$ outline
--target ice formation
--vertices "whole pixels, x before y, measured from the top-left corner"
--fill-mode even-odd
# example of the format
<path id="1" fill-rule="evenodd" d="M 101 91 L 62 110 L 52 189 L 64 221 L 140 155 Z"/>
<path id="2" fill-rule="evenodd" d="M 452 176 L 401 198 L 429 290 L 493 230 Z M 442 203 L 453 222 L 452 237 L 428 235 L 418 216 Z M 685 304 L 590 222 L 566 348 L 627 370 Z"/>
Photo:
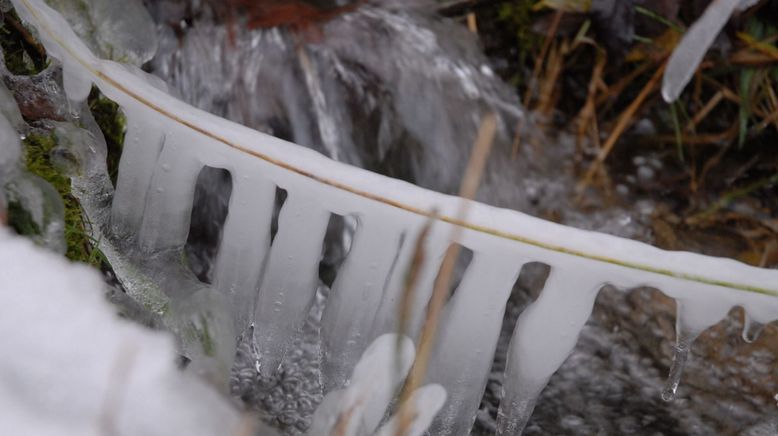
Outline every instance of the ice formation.
<path id="1" fill-rule="evenodd" d="M 152 331 L 119 318 L 104 297 L 103 282 L 98 274 L 86 266 L 71 264 L 62 258 L 36 247 L 28 240 L 11 235 L 7 229 L 0 228 L 0 345 L 6 358 L 0 360 L 0 435 L 68 435 L 77 436 L 94 434 L 139 435 L 163 435 L 180 434 L 210 436 L 236 433 L 241 423 L 240 416 L 228 401 L 192 375 L 183 373 L 175 366 L 176 356 L 173 338 L 168 334 Z"/>
<path id="2" fill-rule="evenodd" d="M 399 338 L 394 334 L 387 334 L 379 337 L 368 347 L 354 368 L 347 388 L 330 392 L 324 399 L 314 415 L 313 422 L 307 434 L 311 436 L 325 436 L 333 434 L 354 435 L 359 434 L 394 435 L 401 420 L 399 413 L 378 429 L 396 391 L 401 385 L 413 363 L 414 355 L 413 341 L 406 337 Z M 406 431 L 402 434 L 410 436 L 423 435 L 446 399 L 446 392 L 440 385 L 431 384 L 418 389 L 410 395 L 407 401 L 411 403 Z"/>
<path id="3" fill-rule="evenodd" d="M 140 66 L 152 58 L 157 48 L 157 40 L 153 22 L 143 4 L 143 0 L 121 0 L 121 7 L 116 7 L 116 0 L 46 0 L 49 5 L 60 11 L 83 41 L 96 53 L 105 58 Z"/>
<path id="4" fill-rule="evenodd" d="M 0 100 L 2 100 L 0 112 L 0 217 L 4 217 L 8 206 L 13 203 L 26 212 L 35 227 L 36 233 L 29 236 L 38 243 L 56 252 L 64 253 L 66 248 L 64 234 L 64 206 L 58 192 L 42 178 L 23 170 L 21 166 L 21 145 L 20 136 L 16 129 L 20 127 L 23 121 L 13 97 L 4 85 L 0 84 Z M 0 223 L 4 222 L 6 218 L 1 218 Z"/>
<path id="5" fill-rule="evenodd" d="M 664 74 L 662 88 L 662 95 L 665 101 L 669 103 L 677 99 L 693 75 L 711 45 L 729 20 L 734 12 L 747 9 L 756 4 L 759 0 L 717 0 L 710 3 L 700 18 L 694 22 L 670 57 Z"/>
<path id="6" fill-rule="evenodd" d="M 486 384 L 508 295 L 524 263 L 543 262 L 552 268 L 541 295 L 521 314 L 513 334 L 498 425 L 499 434 L 519 434 L 531 413 L 538 394 L 571 352 L 601 287 L 607 283 L 619 288 L 656 287 L 678 301 L 679 352 L 669 391 L 680 371 L 689 340 L 722 318 L 732 306 L 742 306 L 752 321 L 763 324 L 778 318 L 778 272 L 751 267 L 736 261 L 681 252 L 668 252 L 634 241 L 558 225 L 512 211 L 474 203 L 466 220 L 455 219 L 461 200 L 329 160 L 319 154 L 225 120 L 182 103 L 119 64 L 96 58 L 58 15 L 39 0 L 13 0 L 21 16 L 35 26 L 50 55 L 64 64 L 67 94 L 74 101 L 84 100 L 92 82 L 123 108 L 129 127 L 110 213 L 107 204 L 93 203 L 94 219 L 106 238 L 122 248 L 128 263 L 158 281 L 171 305 L 190 307 L 193 315 L 206 303 L 226 299 L 230 320 L 217 316 L 210 328 L 243 332 L 252 324 L 262 372 L 271 374 L 285 356 L 315 297 L 316 270 L 330 214 L 356 217 L 358 224 L 349 256 L 338 273 L 322 320 L 323 364 L 328 393 L 345 388 L 361 355 L 376 338 L 396 331 L 398 306 L 417 237 L 435 209 L 440 215 L 425 240 L 426 260 L 420 267 L 418 289 L 409 314 L 409 336 L 416 339 L 443 254 L 449 245 L 456 242 L 473 251 L 473 258 L 451 300 L 447 304 L 426 381 L 442 385 L 449 396 L 431 427 L 434 434 L 468 434 Z M 176 262 L 186 241 L 196 178 L 204 166 L 227 169 L 235 182 L 212 287 L 188 278 Z M 275 193 L 279 187 L 288 193 L 279 218 L 279 230 L 271 245 L 270 230 Z M 452 227 L 460 227 L 461 238 L 451 241 Z M 129 289 L 137 285 L 137 273 L 127 280 Z"/>

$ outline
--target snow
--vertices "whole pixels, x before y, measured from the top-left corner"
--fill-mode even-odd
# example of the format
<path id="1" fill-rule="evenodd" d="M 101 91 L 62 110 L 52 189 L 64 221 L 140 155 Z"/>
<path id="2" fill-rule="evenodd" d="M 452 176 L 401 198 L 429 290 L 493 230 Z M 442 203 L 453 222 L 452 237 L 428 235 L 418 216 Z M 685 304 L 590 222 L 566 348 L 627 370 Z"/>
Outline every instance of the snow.
<path id="1" fill-rule="evenodd" d="M 176 369 L 173 337 L 167 334 L 149 330 L 120 319 L 103 295 L 101 279 L 97 273 L 84 265 L 74 264 L 0 228 L 0 344 L 4 357 L 0 362 L 0 435 L 87 435 L 98 434 L 135 435 L 211 435 L 234 434 L 240 423 L 238 414 L 227 401 L 202 382 Z"/>

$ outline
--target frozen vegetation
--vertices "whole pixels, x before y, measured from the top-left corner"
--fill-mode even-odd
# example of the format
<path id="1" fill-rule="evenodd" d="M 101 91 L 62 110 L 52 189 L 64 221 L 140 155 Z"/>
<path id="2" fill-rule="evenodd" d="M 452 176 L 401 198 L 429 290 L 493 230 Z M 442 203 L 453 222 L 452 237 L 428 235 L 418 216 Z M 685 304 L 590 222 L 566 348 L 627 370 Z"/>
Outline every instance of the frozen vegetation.
<path id="1" fill-rule="evenodd" d="M 508 153 L 511 126 L 524 116 L 468 43 L 453 46 L 437 37 L 440 24 L 410 12 L 370 4 L 323 28 L 325 43 L 299 48 L 276 28 L 244 35 L 234 43 L 255 48 L 261 56 L 231 57 L 226 29 L 210 22 L 192 32 L 176 50 L 171 39 L 162 39 L 157 71 L 199 110 L 169 95 L 159 81 L 134 68 L 104 60 L 108 56 L 138 64 L 151 58 L 157 40 L 132 38 L 152 23 L 135 1 L 126 11 L 99 0 L 86 13 L 54 0 L 76 29 L 41 0 L 13 0 L 19 14 L 35 28 L 49 55 L 61 63 L 68 103 L 78 113 L 93 84 L 122 108 L 128 124 L 116 187 L 108 180 L 105 143 L 86 110 L 78 114 L 81 126 L 57 125 L 60 142 L 76 159 L 72 182 L 99 246 L 129 294 L 175 335 L 177 350 L 192 361 L 187 374 L 174 368 L 173 339 L 117 320 L 99 296 L 99 279 L 92 273 L 38 252 L 28 243 L 0 232 L 0 294 L 10 315 L 0 317 L 0 342 L 31 357 L 10 360 L 0 373 L 22 393 L 57 386 L 43 411 L 74 426 L 74 432 L 107 425 L 127 434 L 233 434 L 239 419 L 227 402 L 190 376 L 197 373 L 225 392 L 237 350 L 250 364 L 232 369 L 248 379 L 282 377 L 285 363 L 299 358 L 317 360 L 313 396 L 289 398 L 290 403 L 321 402 L 313 416 L 290 418 L 300 432 L 310 423 L 310 434 L 391 434 L 399 419 L 383 419 L 413 361 L 414 344 L 425 321 L 425 310 L 445 251 L 454 242 L 473 252 L 454 293 L 445 306 L 425 385 L 409 397 L 416 410 L 408 434 L 467 434 L 473 425 L 491 370 L 508 298 L 524 265 L 539 261 L 552 268 L 539 296 L 518 317 L 510 342 L 496 431 L 507 436 L 522 432 L 544 387 L 573 351 L 600 289 L 606 284 L 622 290 L 650 285 L 678 301 L 676 358 L 663 397 L 673 398 L 693 339 L 736 306 L 743 306 L 750 324 L 761 325 L 778 318 L 778 273 L 729 260 L 661 250 L 634 241 L 559 225 L 513 211 L 474 202 L 467 216 L 459 215 L 460 199 L 346 165 L 390 170 L 403 140 L 413 141 L 410 175 L 401 175 L 419 185 L 453 193 L 484 113 L 499 112 L 499 153 Z M 211 284 L 197 279 L 183 261 L 198 180 L 205 167 L 226 169 L 231 183 Z M 353 217 L 348 252 L 329 290 L 319 282 L 319 262 L 332 216 Z M 482 198 L 494 204 L 522 209 L 532 201 L 510 189 L 506 158 L 489 165 Z M 0 176 L 20 181 L 13 111 L 4 107 L 0 127 Z M 415 294 L 405 295 L 406 275 L 413 266 L 416 243 L 435 209 L 440 217 L 421 241 L 427 258 L 419 267 Z M 363 116 L 372 117 L 378 138 L 364 139 L 341 97 L 359 100 Z M 279 104 L 292 119 L 290 137 L 307 149 L 220 117 L 283 136 L 277 128 Z M 409 297 L 406 331 L 411 339 L 396 338 L 400 302 Z M 195 61 L 196 46 L 206 40 L 217 41 L 211 62 Z M 19 402 L 11 425 L 36 425 Z M 301 334 L 314 338 L 313 358 L 299 347 Z M 468 108 L 471 119 L 457 120 L 446 110 Z M 242 113 L 223 101 L 249 97 Z M 77 384 L 85 395 L 60 407 Z M 40 317 L 41 291 L 49 291 L 46 316 Z M 353 52 L 355 32 L 371 48 Z M 27 276 L 29 263 L 52 274 Z M 52 371 L 49 362 L 63 360 L 67 371 Z M 375 55 L 383 49 L 397 54 L 396 60 Z M 31 325 L 21 336 L 10 332 L 20 325 Z M 615 217 L 606 216 L 598 227 L 606 229 Z M 274 218 L 280 191 L 287 196 Z M 45 347 L 29 347 L 43 336 Z M 79 31 L 98 39 L 81 41 Z M 368 78 L 385 86 L 377 92 Z M 372 41 L 373 33 L 390 36 Z M 165 58 L 174 49 L 180 58 Z"/>

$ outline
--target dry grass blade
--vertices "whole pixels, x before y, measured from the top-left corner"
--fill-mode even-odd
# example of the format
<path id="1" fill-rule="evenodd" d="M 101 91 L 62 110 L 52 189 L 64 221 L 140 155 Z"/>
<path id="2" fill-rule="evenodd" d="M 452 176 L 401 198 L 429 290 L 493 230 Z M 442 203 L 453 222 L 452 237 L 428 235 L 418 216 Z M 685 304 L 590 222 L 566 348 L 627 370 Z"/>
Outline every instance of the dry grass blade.
<path id="1" fill-rule="evenodd" d="M 428 220 L 418 237 L 415 243 L 414 253 L 410 268 L 407 274 L 401 299 L 399 306 L 399 327 L 395 357 L 397 356 L 396 367 L 400 369 L 400 365 L 401 342 L 408 329 L 409 320 L 412 307 L 411 306 L 417 287 L 420 272 L 426 259 L 426 251 L 424 247 L 431 228 L 438 216 L 437 211 L 433 211 L 432 215 Z M 398 425 L 394 435 L 401 436 L 406 433 L 414 418 L 413 414 L 407 402 L 411 392 L 404 390 L 400 398 L 400 407 L 397 413 L 398 417 Z"/>
<path id="2" fill-rule="evenodd" d="M 540 54 L 536 60 L 533 69 L 532 77 L 523 100 L 525 107 L 529 108 L 532 95 L 533 84 L 537 83 L 539 78 L 542 67 L 545 59 L 553 41 L 562 18 L 564 12 L 557 11 L 554 16 L 548 31 Z"/>
<path id="3" fill-rule="evenodd" d="M 595 101 L 598 87 L 597 84 L 602 80 L 602 76 L 607 59 L 603 51 L 597 50 L 597 60 L 593 68 L 591 79 L 588 86 L 587 97 L 586 102 L 580 111 L 578 116 L 577 129 L 577 144 L 582 144 L 587 131 L 590 129 L 592 120 L 596 115 L 596 103 Z"/>
<path id="4" fill-rule="evenodd" d="M 552 113 L 556 104 L 554 97 L 556 96 L 559 88 L 558 80 L 563 70 L 565 57 L 570 49 L 569 44 L 567 40 L 563 40 L 560 44 L 553 44 L 547 58 L 546 71 L 540 84 L 537 99 L 536 111 L 541 114 L 547 117 Z"/>
<path id="5" fill-rule="evenodd" d="M 589 168 L 579 184 L 577 189 L 580 195 L 591 182 L 593 178 L 621 136 L 632 123 L 638 110 L 655 89 L 662 76 L 666 63 L 659 67 L 640 92 L 639 94 L 622 113 L 617 122 L 613 130 Z"/>
<path id="6" fill-rule="evenodd" d="M 344 436 L 347 434 L 350 423 L 354 412 L 357 407 L 359 407 L 359 403 L 354 406 L 340 414 L 331 433 L 330 432 L 331 436 Z"/>
<path id="7" fill-rule="evenodd" d="M 433 291 L 427 310 L 425 322 L 422 330 L 415 361 L 402 392 L 401 398 L 406 399 L 420 386 L 426 373 L 443 306 L 447 298 L 457 259 L 462 247 L 455 243 L 460 239 L 462 230 L 461 226 L 454 226 L 450 238 L 452 242 L 445 254 Z M 495 137 L 497 125 L 497 116 L 493 113 L 489 113 L 482 121 L 461 185 L 459 195 L 461 199 L 457 213 L 457 219 L 465 220 L 471 203 L 476 194 Z M 406 402 L 401 405 L 401 412 L 408 419 L 408 411 L 403 409 L 409 406 Z"/>
<path id="8" fill-rule="evenodd" d="M 475 13 L 471 12 L 467 14 L 467 26 L 469 30 L 473 33 L 477 35 L 478 33 L 477 17 Z"/>
<path id="9" fill-rule="evenodd" d="M 234 434 L 231 436 L 254 436 L 257 432 L 257 425 L 253 416 L 249 413 L 244 413 L 241 417 L 238 427 Z"/>
<path id="10" fill-rule="evenodd" d="M 687 131 L 693 132 L 696 128 L 710 113 L 724 98 L 724 93 L 719 90 L 694 116 L 687 125 L 685 129 Z"/>

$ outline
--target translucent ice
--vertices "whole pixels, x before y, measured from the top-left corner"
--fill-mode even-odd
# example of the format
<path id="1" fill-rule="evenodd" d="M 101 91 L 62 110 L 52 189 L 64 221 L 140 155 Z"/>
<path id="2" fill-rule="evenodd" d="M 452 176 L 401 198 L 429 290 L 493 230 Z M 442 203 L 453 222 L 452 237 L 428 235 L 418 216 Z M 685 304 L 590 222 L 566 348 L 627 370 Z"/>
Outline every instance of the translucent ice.
<path id="1" fill-rule="evenodd" d="M 47 3 L 62 13 L 76 32 L 87 44 L 90 48 L 103 57 L 125 63 L 140 65 L 150 60 L 156 51 L 157 45 L 155 26 L 153 21 L 140 0 L 47 0 Z"/>
<path id="2" fill-rule="evenodd" d="M 324 436 L 332 434 L 351 435 L 393 435 L 404 420 L 399 413 L 380 429 L 376 430 L 392 400 L 410 368 L 415 355 L 412 341 L 405 337 L 400 338 L 396 335 L 388 334 L 379 337 L 369 346 L 355 367 L 348 387 L 343 390 L 334 391 L 325 396 L 320 407 L 316 412 L 308 435 L 313 436 Z M 445 401 L 447 392 L 439 385 L 427 385 L 415 391 L 408 399 L 408 428 L 401 434 L 421 436 Z"/>
<path id="3" fill-rule="evenodd" d="M 731 16 L 735 11 L 749 8 L 755 4 L 757 0 L 717 0 L 711 2 L 703 14 L 690 28 L 683 37 L 677 48 L 673 52 L 668 62 L 663 79 L 662 90 L 662 96 L 667 103 L 675 101 L 681 93 L 689 81 L 711 45 Z"/>

